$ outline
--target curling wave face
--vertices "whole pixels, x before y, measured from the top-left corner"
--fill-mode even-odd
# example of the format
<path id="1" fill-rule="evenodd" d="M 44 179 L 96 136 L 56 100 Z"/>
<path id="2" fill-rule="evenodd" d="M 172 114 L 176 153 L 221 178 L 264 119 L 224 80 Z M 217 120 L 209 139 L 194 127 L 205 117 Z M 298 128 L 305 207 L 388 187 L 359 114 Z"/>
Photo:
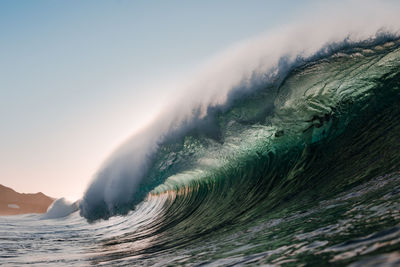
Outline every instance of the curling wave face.
<path id="1" fill-rule="evenodd" d="M 206 115 L 202 115 L 200 109 L 194 109 L 191 119 L 172 123 L 176 127 L 170 127 L 165 135 L 141 142 L 126 152 L 120 153 L 101 171 L 81 202 L 81 214 L 89 220 L 94 220 L 120 214 L 126 214 L 151 193 L 157 194 L 169 191 L 180 192 L 207 185 L 212 196 L 213 187 L 225 186 L 223 193 L 232 192 L 235 187 L 254 187 L 253 180 L 258 179 L 261 184 L 268 183 L 267 188 L 263 188 L 264 193 L 271 198 L 272 191 L 277 191 L 276 195 L 281 195 L 278 188 L 280 184 L 291 184 L 292 190 L 307 182 L 311 178 L 302 178 L 311 158 L 317 153 L 308 151 L 342 140 L 342 136 L 357 125 L 357 129 L 367 123 L 366 119 L 372 120 L 398 96 L 398 39 L 382 36 L 376 39 L 355 43 L 342 43 L 325 50 L 324 56 L 316 56 L 306 59 L 299 59 L 274 76 L 263 77 L 254 81 L 252 90 L 244 90 L 240 87 L 233 89 L 224 105 L 208 106 Z M 366 134 L 371 132 L 365 128 Z M 256 194 L 256 198 L 262 197 Z"/>

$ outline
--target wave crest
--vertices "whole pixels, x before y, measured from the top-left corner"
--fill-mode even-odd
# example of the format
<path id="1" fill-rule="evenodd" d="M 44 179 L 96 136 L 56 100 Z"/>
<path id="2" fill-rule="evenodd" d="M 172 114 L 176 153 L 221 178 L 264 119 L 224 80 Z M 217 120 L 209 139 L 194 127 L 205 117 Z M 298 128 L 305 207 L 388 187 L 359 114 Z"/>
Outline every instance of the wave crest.
<path id="1" fill-rule="evenodd" d="M 230 155 L 244 154 L 246 150 L 256 151 L 255 146 L 261 146 L 279 136 L 284 135 L 281 139 L 302 140 L 305 132 L 311 136 L 311 143 L 319 141 L 330 129 L 330 116 L 346 105 L 346 101 L 354 101 L 354 94 L 346 98 L 346 91 L 331 87 L 332 92 L 324 92 L 322 74 L 340 84 L 343 77 L 336 77 L 327 69 L 318 73 L 318 68 L 325 68 L 324 60 L 333 61 L 335 57 L 339 58 L 335 66 L 340 66 L 340 60 L 348 64 L 347 75 L 357 71 L 351 67 L 352 59 L 360 56 L 368 59 L 370 52 L 377 60 L 382 53 L 388 53 L 398 46 L 397 34 L 394 30 L 390 34 L 381 30 L 383 24 L 374 24 L 370 27 L 363 25 L 363 29 L 352 29 L 356 34 L 350 34 L 348 29 L 331 33 L 324 27 L 317 31 L 308 24 L 285 30 L 268 38 L 260 38 L 235 48 L 218 58 L 221 63 L 213 67 L 211 72 L 198 79 L 197 83 L 189 88 L 191 97 L 185 99 L 161 116 L 149 127 L 122 145 L 105 163 L 86 192 L 80 204 L 80 214 L 89 220 L 106 219 L 113 215 L 126 214 L 145 198 L 153 190 L 159 192 L 161 188 L 169 188 L 169 181 L 187 181 L 187 176 L 194 180 L 198 177 L 209 177 L 217 169 L 232 164 Z M 361 98 L 374 84 L 370 78 L 364 88 L 359 87 L 355 90 L 348 86 L 349 90 Z M 287 86 L 289 77 L 295 77 L 291 81 L 303 85 L 296 88 Z M 379 70 L 379 78 L 392 72 L 388 64 L 386 71 Z M 336 128 L 339 134 L 347 125 L 344 121 L 342 126 Z M 359 82 L 363 82 L 364 76 L 353 76 Z M 319 79 L 319 85 L 314 87 L 312 79 Z M 275 141 L 282 144 L 297 143 L 286 141 Z M 236 156 L 238 167 L 243 158 Z M 303 95 L 312 91 L 306 100 Z M 258 127 L 265 128 L 261 131 L 253 131 Z M 309 77 L 305 70 L 314 74 Z M 308 37 L 298 39 L 299 35 Z M 383 47 L 381 52 L 378 43 Z M 299 71 L 303 74 L 295 76 Z M 343 83 L 337 86 L 347 86 Z M 352 82 L 347 78 L 346 83 Z"/>

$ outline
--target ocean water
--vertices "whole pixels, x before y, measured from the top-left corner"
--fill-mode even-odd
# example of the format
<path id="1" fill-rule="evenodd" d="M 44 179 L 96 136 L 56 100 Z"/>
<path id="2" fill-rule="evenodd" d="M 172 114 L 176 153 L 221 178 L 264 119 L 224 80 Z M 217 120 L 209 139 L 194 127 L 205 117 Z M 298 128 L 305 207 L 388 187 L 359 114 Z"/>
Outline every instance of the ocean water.
<path id="1" fill-rule="evenodd" d="M 395 35 L 379 34 L 374 38 L 353 42 L 345 41 L 326 46 L 313 55 L 292 60 L 283 57 L 279 62 L 279 68 L 260 76 L 255 75 L 250 83 L 233 88 L 224 104 L 209 105 L 205 113 L 195 108 L 191 120 L 182 120 L 149 145 L 140 138 L 140 145 L 124 150 L 105 164 L 79 204 L 79 210 L 60 218 L 37 215 L 7 216 L 0 217 L 0 264 L 6 266 L 59 266 L 162 266 L 175 265 L 200 266 L 283 265 L 291 266 L 306 265 L 396 266 L 400 263 L 400 41 Z"/>
<path id="2" fill-rule="evenodd" d="M 393 174 L 376 178 L 330 198 L 312 203 L 296 203 L 253 221 L 237 224 L 227 224 L 222 228 L 211 233 L 194 236 L 182 233 L 177 240 L 170 229 L 163 232 L 156 233 L 140 230 L 140 223 L 135 222 L 140 215 L 144 225 L 150 219 L 149 214 L 160 211 L 160 201 L 153 199 L 146 203 L 153 207 L 146 210 L 142 205 L 138 211 L 124 217 L 117 217 L 91 225 L 76 213 L 66 218 L 47 220 L 40 220 L 40 215 L 28 215 L 1 217 L 0 224 L 1 252 L 0 257 L 2 265 L 7 266 L 136 266 L 201 265 L 207 266 L 278 265 L 297 266 L 301 264 L 320 266 L 327 265 L 376 266 L 386 264 L 385 266 L 398 266 L 400 262 L 399 248 L 400 244 L 400 173 Z"/>

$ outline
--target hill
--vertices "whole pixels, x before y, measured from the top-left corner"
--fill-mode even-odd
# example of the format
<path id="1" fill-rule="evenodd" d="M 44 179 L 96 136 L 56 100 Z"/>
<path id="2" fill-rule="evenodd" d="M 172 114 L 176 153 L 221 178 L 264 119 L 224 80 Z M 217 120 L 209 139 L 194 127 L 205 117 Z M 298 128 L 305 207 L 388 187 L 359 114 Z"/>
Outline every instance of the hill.
<path id="1" fill-rule="evenodd" d="M 54 199 L 40 192 L 33 194 L 29 194 L 19 193 L 8 187 L 4 186 L 0 184 L 0 215 L 13 215 L 31 213 L 45 213 L 48 207 L 53 203 Z"/>

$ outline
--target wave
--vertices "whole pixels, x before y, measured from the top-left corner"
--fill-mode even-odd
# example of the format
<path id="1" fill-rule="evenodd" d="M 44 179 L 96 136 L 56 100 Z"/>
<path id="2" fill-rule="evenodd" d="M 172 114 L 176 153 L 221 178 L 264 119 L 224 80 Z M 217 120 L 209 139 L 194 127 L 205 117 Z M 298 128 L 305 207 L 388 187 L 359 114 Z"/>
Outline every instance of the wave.
<path id="1" fill-rule="evenodd" d="M 382 135 L 394 138 L 390 133 L 380 132 L 391 127 L 385 123 L 397 121 L 398 111 L 395 104 L 399 97 L 399 36 L 397 31 L 377 23 L 367 28 L 365 23 L 360 23 L 364 30 L 357 28 L 331 33 L 325 29 L 312 31 L 309 25 L 287 29 L 269 38 L 259 38 L 234 49 L 218 58 L 217 62 L 224 62 L 212 68 L 215 73 L 203 75 L 195 85 L 189 88 L 190 97 L 180 101 L 178 107 L 169 110 L 146 129 L 121 146 L 105 163 L 86 192 L 79 205 L 80 214 L 90 221 L 126 214 L 134 209 L 139 203 L 156 195 L 167 194 L 166 208 L 167 220 L 175 220 L 192 212 L 208 214 L 211 207 L 224 214 L 223 224 L 242 213 L 259 214 L 259 207 L 264 210 L 274 207 L 302 191 L 303 187 L 323 180 L 334 181 L 339 174 L 348 179 L 342 186 L 362 181 L 389 164 L 386 171 L 396 169 L 397 165 L 392 162 L 395 153 L 390 149 L 384 154 L 390 154 L 390 163 L 383 162 L 366 165 L 375 153 L 365 154 L 360 149 Z M 365 162 L 353 170 L 342 166 L 347 160 L 353 161 L 361 155 L 366 157 Z M 333 156 L 341 153 L 343 160 Z M 322 164 L 329 164 L 330 168 L 324 168 Z M 231 207 L 239 204 L 240 210 Z M 358 157 L 353 151 L 359 151 Z M 217 225 L 210 224 L 211 229 Z M 358 145 L 351 144 L 356 140 Z"/>
<path id="2" fill-rule="evenodd" d="M 64 198 L 60 198 L 56 200 L 55 200 L 44 215 L 41 216 L 41 219 L 51 219 L 62 218 L 67 216 L 77 211 L 78 211 L 79 206 L 77 201 L 72 203 L 73 202 L 70 202 Z"/>
<path id="3" fill-rule="evenodd" d="M 230 260 L 228 256 L 242 255 L 240 248 L 253 257 L 266 257 L 272 253 L 287 255 L 279 250 L 299 242 L 307 241 L 311 252 L 315 257 L 314 242 L 323 248 L 329 241 L 345 249 L 348 243 L 354 244 L 354 251 L 359 251 L 363 241 L 373 234 L 387 241 L 386 228 L 391 229 L 399 221 L 379 205 L 396 207 L 389 199 L 398 199 L 400 162 L 400 104 L 400 38 L 387 36 L 378 40 L 371 40 L 343 47 L 328 55 L 308 61 L 290 71 L 277 83 L 269 83 L 249 93 L 232 100 L 229 106 L 217 106 L 209 109 L 203 121 L 195 122 L 202 127 L 186 128 L 160 142 L 156 151 L 149 159 L 148 169 L 143 180 L 138 183 L 138 193 L 132 197 L 132 202 L 113 209 L 92 213 L 86 217 L 89 221 L 114 215 L 130 214 L 118 219 L 118 234 L 104 238 L 101 243 L 107 252 L 93 259 L 93 264 L 109 261 L 132 258 L 140 266 L 141 260 L 149 265 L 177 254 L 174 262 L 178 264 L 182 253 L 197 263 L 201 260 L 220 259 Z M 355 220 L 353 212 L 356 208 L 365 213 Z M 243 256 L 237 262 L 252 262 L 252 258 Z M 396 250 L 395 245 L 384 245 L 387 251 Z M 197 251 L 207 251 L 211 254 L 197 255 Z M 343 231 L 352 233 L 352 237 L 344 236 Z M 325 247 L 328 252 L 337 247 Z M 368 214 L 373 208 L 378 213 Z M 346 231 L 346 226 L 355 231 Z"/>

